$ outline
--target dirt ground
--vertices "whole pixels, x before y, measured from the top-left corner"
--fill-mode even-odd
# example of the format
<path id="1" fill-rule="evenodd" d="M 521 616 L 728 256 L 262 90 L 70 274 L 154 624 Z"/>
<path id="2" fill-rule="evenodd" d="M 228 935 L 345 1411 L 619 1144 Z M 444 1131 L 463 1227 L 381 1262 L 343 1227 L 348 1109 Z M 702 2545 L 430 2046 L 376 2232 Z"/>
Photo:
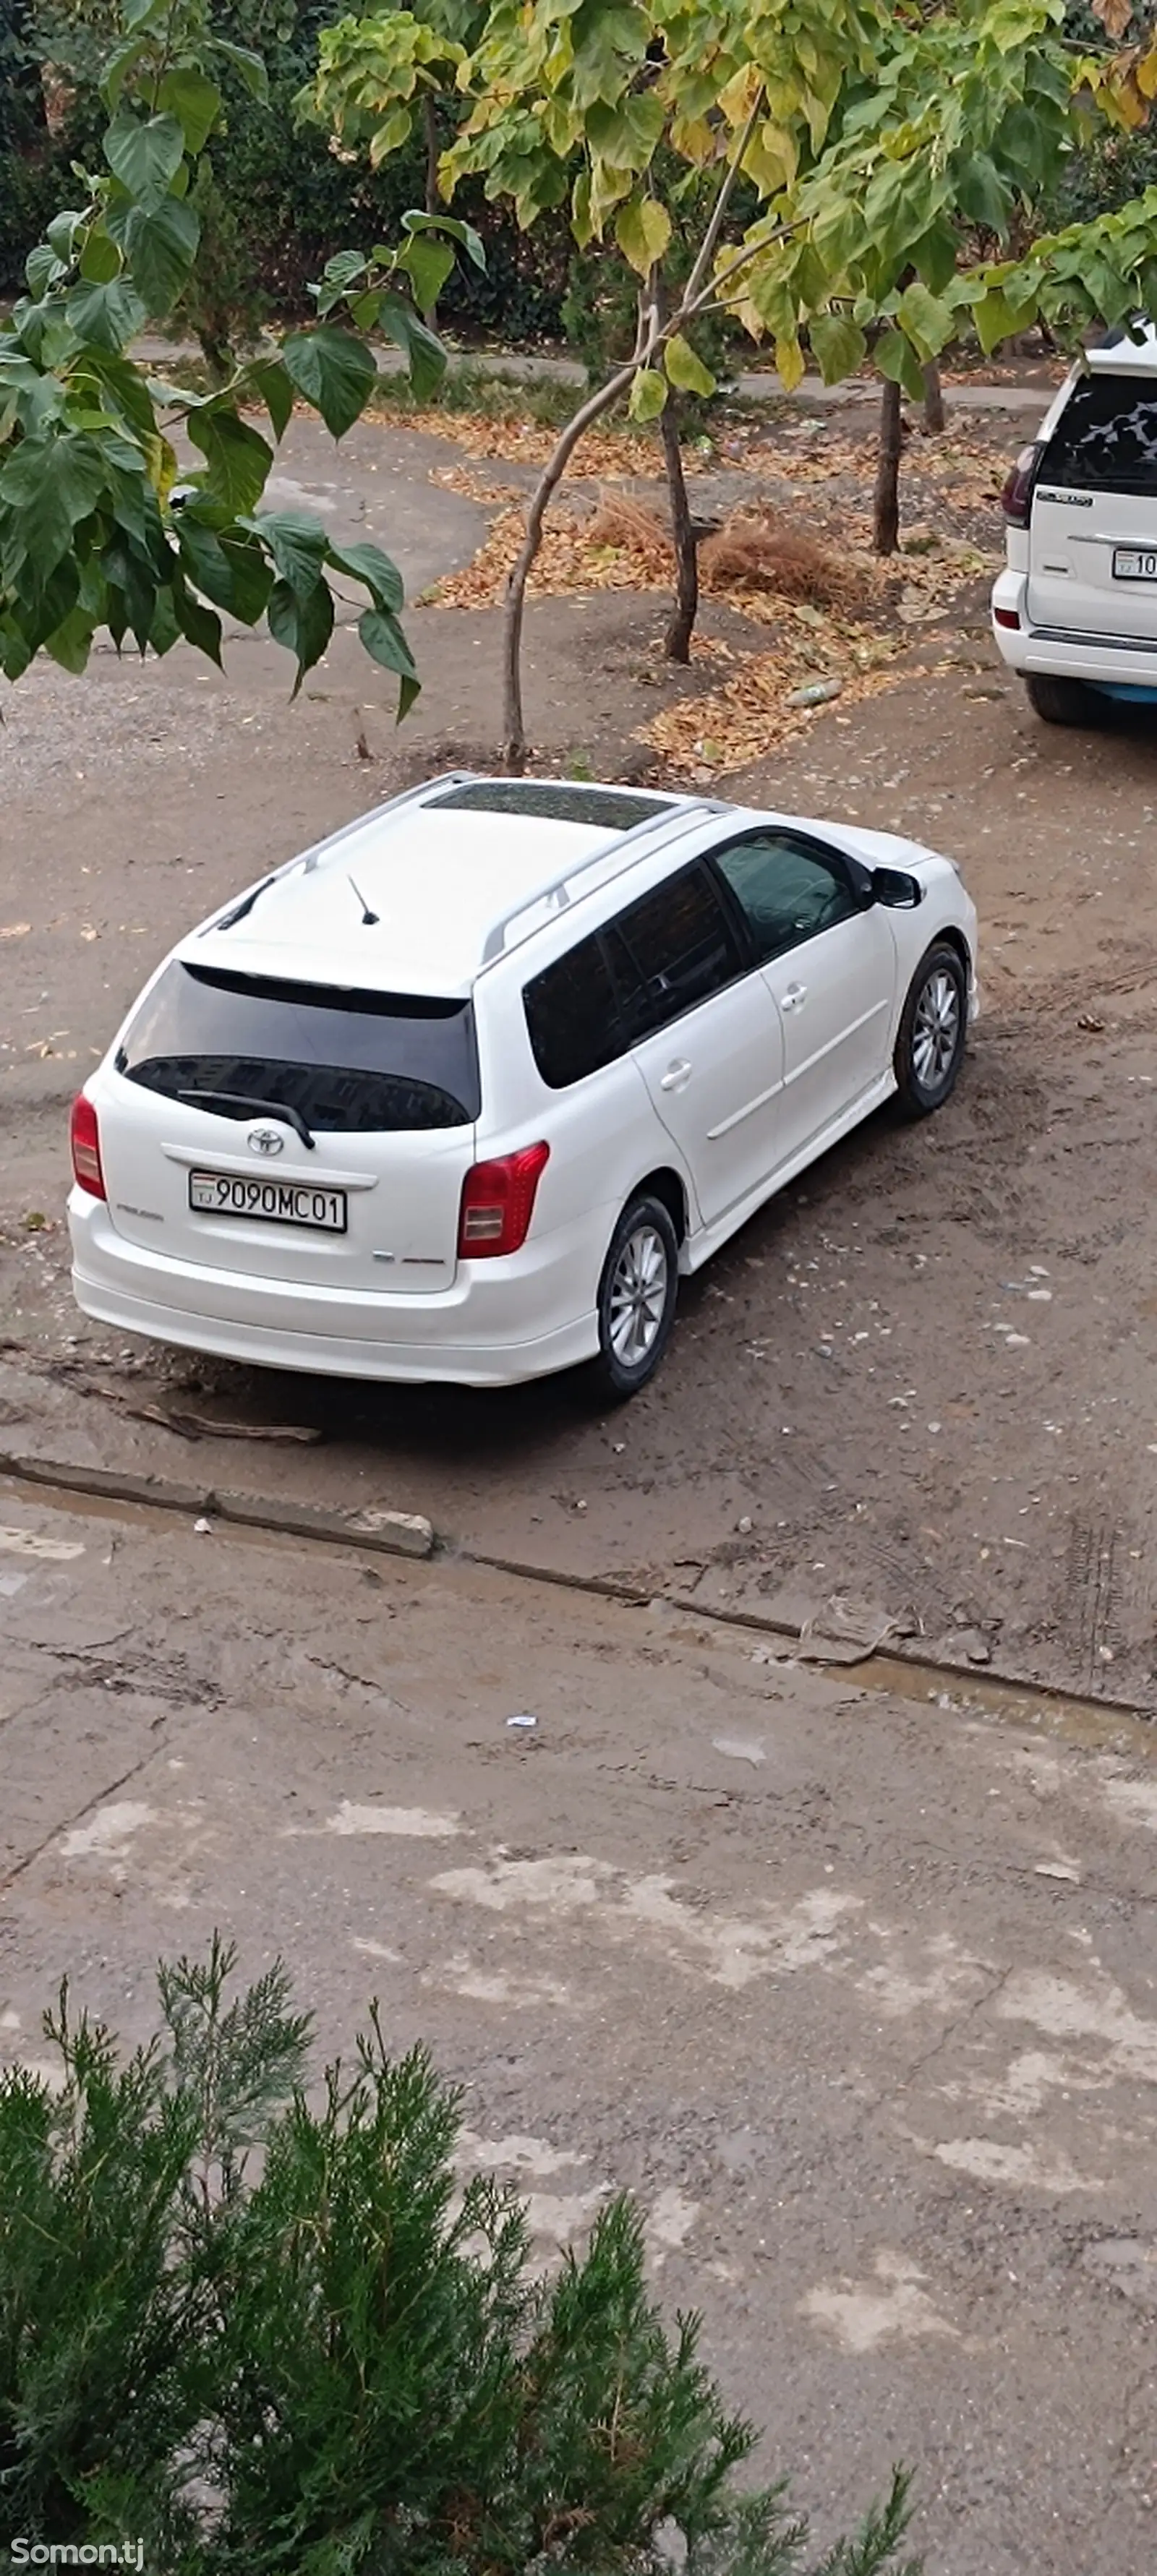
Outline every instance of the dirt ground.
<path id="1" fill-rule="evenodd" d="M 943 1117 L 914 1132 L 881 1115 L 757 1218 L 685 1295 L 675 1347 L 655 1387 L 616 1420 L 591 1419 L 568 1383 L 497 1397 L 289 1381 L 121 1350 L 71 1310 L 62 1219 L 67 1101 L 161 946 L 223 894 L 419 771 L 489 753 L 498 729 L 493 611 L 419 607 L 411 621 L 427 689 L 402 737 L 348 634 L 291 708 L 279 656 L 253 638 L 236 645 L 226 683 L 186 662 L 143 668 L 99 655 L 84 686 L 39 670 L 6 703 L 0 937 L 5 996 L 0 1078 L 5 1409 L 14 1440 L 181 1473 L 189 1443 L 124 1409 L 163 1397 L 235 1423 L 290 1422 L 321 1431 L 320 1443 L 276 1453 L 286 1489 L 332 1501 L 373 1490 L 463 1541 L 557 1568 L 614 1574 L 732 1604 L 852 1596 L 937 1649 L 1080 1690 L 1156 1706 L 1152 1535 L 1157 1481 L 1153 941 L 1157 743 L 1150 727 L 1120 720 L 1095 737 L 1042 729 L 992 655 L 979 582 L 912 630 L 888 693 L 824 711 L 769 756 L 721 782 L 741 797 L 908 830 L 943 844 L 963 865 L 982 914 L 984 1013 L 960 1092 Z M 529 616 L 528 710 L 541 758 L 634 775 L 662 767 L 638 732 L 720 680 L 710 651 L 683 676 L 660 662 L 661 595 L 619 588 L 540 600 Z M 463 570 L 494 515 L 457 488 L 463 451 L 420 434 L 364 425 L 341 457 L 296 426 L 282 478 L 289 493 L 393 542 L 415 587 Z M 839 521 L 823 456 L 792 424 L 812 511 Z M 708 601 L 704 637 L 751 645 L 753 630 L 730 601 Z M 207 1438 L 197 1470 L 230 1482 L 236 1452 Z M 991 543 L 973 476 L 960 532 Z M 724 507 L 741 469 L 724 455 L 713 468 Z M 987 424 L 995 490 L 1009 425 Z M 516 488 L 530 469 L 498 459 L 485 469 Z M 908 521 L 925 506 L 908 459 Z M 854 423 L 816 436 L 868 441 Z"/>
<path id="2" fill-rule="evenodd" d="M 918 2541 L 935 2576 L 1151 2576 L 1157 2503 L 1154 1874 L 1153 1732 L 1137 1720 L 1065 1730 L 1002 1720 L 970 1693 L 904 1699 L 777 1661 L 764 1645 L 657 1604 L 636 1609 L 451 1563 L 397 1565 L 156 1514 L 61 1509 L 9 1486 L 0 1491 L 0 1760 L 0 2063 L 49 2064 L 39 2020 L 60 1979 L 133 2042 L 151 2030 L 154 1962 L 229 1931 L 250 1977 L 283 1952 L 326 2051 L 346 2046 L 375 1993 L 391 2047 L 423 2038 L 465 2091 L 464 2167 L 489 2167 L 525 2192 L 543 2260 L 582 2233 L 610 2187 L 638 2193 L 663 2302 L 703 2309 L 707 2355 L 730 2397 L 767 2428 L 761 2472 L 787 2469 L 827 2539 L 905 2457 L 919 2474 Z"/>
<path id="3" fill-rule="evenodd" d="M 941 543 L 898 566 L 883 693 L 858 698 L 855 638 L 712 596 L 689 674 L 661 664 L 662 596 L 614 579 L 536 600 L 528 621 L 527 716 L 541 763 L 620 775 L 701 775 L 741 798 L 918 833 L 961 861 L 981 911 L 984 1012 L 956 1099 L 918 1131 L 879 1117 L 769 1207 L 684 1294 L 676 1342 L 653 1389 L 604 1420 L 566 1382 L 500 1396 L 363 1388 L 168 1359 L 83 1324 L 70 1303 L 63 1215 L 68 1102 L 158 952 L 217 899 L 418 773 L 491 756 L 498 729 L 493 608 L 424 605 L 409 620 L 427 688 L 403 735 L 347 632 L 291 708 L 281 657 L 239 638 L 224 683 L 185 660 L 145 669 L 100 655 L 84 685 L 38 671 L 4 702 L 0 766 L 0 1452 L 431 1515 L 443 1547 L 430 1565 L 397 1567 L 162 1517 L 59 1507 L 11 1485 L 0 1498 L 0 2053 L 38 2057 L 38 2014 L 62 1969 L 133 2038 L 149 2026 L 152 1960 L 224 1925 L 250 1974 L 283 1948 L 328 2047 L 345 2041 L 376 1986 L 398 2046 L 421 2034 L 467 2087 L 468 2154 L 528 2189 L 544 2247 L 579 2234 L 608 2184 L 640 2191 L 663 2296 L 704 2307 L 711 2362 L 832 2529 L 904 2455 L 919 2466 L 922 2543 L 935 2576 L 1147 2576 L 1154 2562 L 1154 1821 L 1157 1200 L 1153 1133 L 1156 737 L 1134 722 L 1088 737 L 1040 729 L 991 653 L 980 574 L 948 600 Z M 295 424 L 276 492 L 393 547 L 413 591 L 478 580 L 477 549 L 531 468 L 410 429 L 364 425 L 340 453 Z M 696 478 L 696 508 L 725 514 L 762 474 L 837 542 L 862 506 L 868 422 L 828 415 L 823 436 L 743 433 Z M 919 449 L 907 461 L 908 528 L 983 554 L 998 534 L 990 495 L 1019 426 L 971 423 L 958 491 Z M 714 1612 L 833 1619 L 976 1673 L 971 1683 L 896 1668 L 820 1677 Z M 783 670 L 804 654 L 848 656 L 845 696 L 786 736 Z M 469 1552 L 634 1586 L 637 1608 L 468 1562 Z M 1000 1672 L 1142 1713 L 1004 1702 Z M 724 755 L 755 726 L 772 746 L 731 774 Z M 688 747 L 664 768 L 656 716 Z"/>

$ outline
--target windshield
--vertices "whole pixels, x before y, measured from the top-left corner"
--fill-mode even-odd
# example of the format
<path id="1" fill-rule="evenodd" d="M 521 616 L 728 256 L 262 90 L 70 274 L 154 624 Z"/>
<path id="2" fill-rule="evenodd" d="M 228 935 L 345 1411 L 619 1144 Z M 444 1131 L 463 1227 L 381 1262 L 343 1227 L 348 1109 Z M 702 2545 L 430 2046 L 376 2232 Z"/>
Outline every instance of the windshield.
<path id="1" fill-rule="evenodd" d="M 142 1004 L 116 1056 L 117 1070 L 129 1079 L 173 1099 L 201 1094 L 201 1105 L 213 1109 L 219 1094 L 219 1114 L 246 1120 L 281 1104 L 312 1130 L 324 1132 L 384 1132 L 454 1127 L 473 1123 L 481 1105 L 472 1007 L 465 1001 L 360 991 L 236 974 L 184 963 L 171 963 Z"/>

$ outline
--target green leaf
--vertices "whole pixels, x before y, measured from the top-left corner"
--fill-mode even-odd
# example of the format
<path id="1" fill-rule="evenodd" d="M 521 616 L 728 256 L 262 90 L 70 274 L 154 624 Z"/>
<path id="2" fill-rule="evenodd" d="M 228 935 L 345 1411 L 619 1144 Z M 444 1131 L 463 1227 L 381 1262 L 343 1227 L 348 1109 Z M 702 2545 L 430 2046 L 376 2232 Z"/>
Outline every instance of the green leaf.
<path id="1" fill-rule="evenodd" d="M 120 275 L 122 263 L 120 250 L 103 228 L 97 225 L 90 231 L 81 251 L 79 266 L 82 279 L 96 284 L 108 284 Z"/>
<path id="2" fill-rule="evenodd" d="M 170 196 L 152 211 L 133 208 L 125 228 L 125 251 L 134 284 L 145 303 L 149 317 L 162 319 L 175 305 L 190 275 L 200 239 L 200 220 L 194 206 Z"/>
<path id="3" fill-rule="evenodd" d="M 419 401 L 426 401 L 440 385 L 446 370 L 446 353 L 440 341 L 418 318 L 409 305 L 399 296 L 385 293 L 381 299 L 380 326 L 387 337 L 403 350 L 407 360 L 410 383 Z"/>
<path id="4" fill-rule="evenodd" d="M 186 640 L 197 650 L 222 667 L 222 630 L 220 617 L 190 593 L 183 584 L 175 584 L 172 593 L 172 601 L 178 625 Z"/>
<path id="5" fill-rule="evenodd" d="M 43 648 L 57 664 L 71 674 L 78 676 L 86 669 L 93 638 L 95 621 L 90 613 L 76 605 L 58 626 L 45 638 Z"/>
<path id="6" fill-rule="evenodd" d="M 183 508 L 174 519 L 182 563 L 198 591 L 246 626 L 254 626 L 265 611 L 274 579 L 259 542 L 251 534 L 220 536 L 197 518 L 195 504 Z"/>
<path id="7" fill-rule="evenodd" d="M 156 431 L 155 413 L 147 384 L 139 369 L 119 353 L 94 350 L 87 353 L 84 362 L 84 375 L 96 381 L 108 402 L 120 413 L 131 431 L 142 441 L 152 441 Z"/>
<path id="8" fill-rule="evenodd" d="M 286 369 L 280 360 L 257 361 L 249 367 L 249 380 L 267 410 L 276 442 L 280 443 L 292 415 L 293 405 L 293 388 Z"/>
<path id="9" fill-rule="evenodd" d="M 922 399 L 924 389 L 920 362 L 911 344 L 902 332 L 890 328 L 882 334 L 875 347 L 873 354 L 876 367 L 888 380 L 896 382 L 917 402 Z"/>
<path id="10" fill-rule="evenodd" d="M 40 298 L 61 274 L 62 264 L 55 253 L 46 242 L 35 245 L 25 261 L 25 275 L 31 295 L 36 298 Z"/>
<path id="11" fill-rule="evenodd" d="M 252 97 L 262 103 L 268 99 L 268 77 L 264 61 L 260 54 L 219 37 L 214 37 L 209 50 L 224 59 L 237 74 Z"/>
<path id="12" fill-rule="evenodd" d="M 333 566 L 365 584 L 378 608 L 390 612 L 400 611 L 404 604 L 404 584 L 398 568 L 382 550 L 370 541 L 342 544 L 330 539 L 327 557 Z"/>
<path id="13" fill-rule="evenodd" d="M 905 288 L 899 302 L 897 317 L 913 343 L 921 360 L 925 362 L 937 356 L 955 335 L 956 317 L 952 306 L 931 293 L 918 278 Z"/>
<path id="14" fill-rule="evenodd" d="M 175 116 L 164 114 L 142 119 L 126 104 L 122 104 L 104 136 L 104 149 L 110 167 L 137 207 L 155 209 L 167 196 L 184 158 L 185 145 L 182 127 Z"/>
<path id="15" fill-rule="evenodd" d="M 670 242 L 672 227 L 666 208 L 653 197 L 633 195 L 620 207 L 615 224 L 615 239 L 620 250 L 637 273 L 646 276 L 654 264 L 662 259 Z"/>
<path id="16" fill-rule="evenodd" d="M 420 693 L 421 684 L 403 630 L 393 616 L 376 608 L 364 612 L 358 622 L 358 632 L 365 649 L 380 666 L 397 674 L 399 678 L 397 721 L 401 722 Z"/>
<path id="17" fill-rule="evenodd" d="M 87 219 L 76 211 L 66 211 L 58 214 L 46 227 L 46 240 L 56 258 L 63 266 L 67 266 L 73 258 L 77 232 Z"/>
<path id="18" fill-rule="evenodd" d="M 65 308 L 70 322 L 78 337 L 100 350 L 119 355 L 139 333 L 148 317 L 144 301 L 124 279 L 118 279 L 106 284 L 81 282 L 69 292 Z"/>
<path id="19" fill-rule="evenodd" d="M 191 66 L 184 66 L 168 73 L 161 85 L 158 98 L 160 108 L 178 120 L 182 130 L 186 152 L 194 158 L 201 152 L 216 124 L 222 104 L 221 92 L 202 72 Z"/>
<path id="20" fill-rule="evenodd" d="M 833 385 L 856 373 L 863 361 L 867 345 L 865 333 L 850 316 L 839 313 L 815 315 L 808 323 L 808 335 L 812 351 L 825 385 Z"/>
<path id="21" fill-rule="evenodd" d="M 320 660 L 329 642 L 334 622 L 333 600 L 327 584 L 321 579 L 306 600 L 298 600 L 287 583 L 277 581 L 270 594 L 267 610 L 268 631 L 275 641 L 294 653 L 297 661 L 297 672 L 293 693 L 296 697 L 306 671 Z"/>
<path id="22" fill-rule="evenodd" d="M 674 387 L 705 398 L 716 391 L 716 380 L 681 333 L 674 333 L 665 346 L 665 366 L 669 381 Z"/>
<path id="23" fill-rule="evenodd" d="M 982 151 L 961 158 L 957 182 L 957 201 L 960 212 L 967 221 L 999 234 L 1005 232 L 1013 200 L 1011 189 L 1002 181 L 990 156 Z"/>
<path id="24" fill-rule="evenodd" d="M 628 408 L 631 419 L 644 424 L 654 421 L 662 414 L 667 398 L 667 385 L 664 376 L 652 368 L 643 368 L 636 373 L 631 384 Z"/>
<path id="25" fill-rule="evenodd" d="M 90 434 L 73 432 L 56 437 L 23 440 L 0 472 L 0 501 L 14 516 L 10 542 L 34 592 L 42 591 L 72 546 L 74 529 L 91 514 L 106 484 L 105 466 L 98 439 Z"/>
<path id="26" fill-rule="evenodd" d="M 418 308 L 423 313 L 433 311 L 448 277 L 454 271 L 455 259 L 453 247 L 434 238 L 416 237 L 408 242 L 396 265 L 409 276 Z"/>
<path id="27" fill-rule="evenodd" d="M 430 231 L 445 235 L 464 249 L 471 262 L 482 271 L 486 269 L 486 255 L 484 245 L 479 235 L 469 223 L 449 215 L 409 210 L 402 215 L 402 230 L 409 235 Z"/>
<path id="28" fill-rule="evenodd" d="M 267 546 L 272 555 L 278 578 L 301 604 L 307 601 L 320 579 L 327 552 L 327 534 L 320 521 L 304 514 L 288 512 L 269 512 L 247 522 L 257 538 Z"/>
<path id="29" fill-rule="evenodd" d="M 202 487 L 211 500 L 221 505 L 233 519 L 253 510 L 262 494 L 274 454 L 261 435 L 229 408 L 199 410 L 188 417 L 188 436 L 206 458 L 207 471 Z"/>
<path id="30" fill-rule="evenodd" d="M 364 342 L 336 327 L 321 325 L 311 332 L 290 335 L 282 345 L 282 360 L 295 390 L 320 413 L 332 435 L 340 439 L 363 412 L 378 373 L 374 356 Z"/>

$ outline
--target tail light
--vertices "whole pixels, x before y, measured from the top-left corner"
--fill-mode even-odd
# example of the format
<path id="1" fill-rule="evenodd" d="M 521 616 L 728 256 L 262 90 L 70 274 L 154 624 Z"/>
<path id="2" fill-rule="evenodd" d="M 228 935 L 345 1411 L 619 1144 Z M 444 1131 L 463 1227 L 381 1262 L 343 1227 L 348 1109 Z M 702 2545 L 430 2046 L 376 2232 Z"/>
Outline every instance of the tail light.
<path id="1" fill-rule="evenodd" d="M 82 1092 L 74 1102 L 71 1119 L 71 1147 L 73 1172 L 77 1186 L 102 1202 L 107 1198 L 102 1166 L 98 1120 L 95 1106 Z"/>
<path id="2" fill-rule="evenodd" d="M 994 622 L 1002 628 L 1019 632 L 1021 622 L 1018 610 L 998 606 L 993 609 Z"/>
<path id="3" fill-rule="evenodd" d="M 538 1184 L 549 1157 L 550 1146 L 542 1140 L 510 1155 L 475 1165 L 466 1176 L 462 1193 L 458 1245 L 458 1258 L 475 1259 L 506 1255 L 521 1249 L 530 1227 Z"/>
<path id="4" fill-rule="evenodd" d="M 1006 520 L 1011 527 L 1027 528 L 1029 524 L 1032 496 L 1044 451 L 1043 442 L 1036 442 L 1023 449 L 1008 476 L 1001 495 L 1001 505 Z"/>

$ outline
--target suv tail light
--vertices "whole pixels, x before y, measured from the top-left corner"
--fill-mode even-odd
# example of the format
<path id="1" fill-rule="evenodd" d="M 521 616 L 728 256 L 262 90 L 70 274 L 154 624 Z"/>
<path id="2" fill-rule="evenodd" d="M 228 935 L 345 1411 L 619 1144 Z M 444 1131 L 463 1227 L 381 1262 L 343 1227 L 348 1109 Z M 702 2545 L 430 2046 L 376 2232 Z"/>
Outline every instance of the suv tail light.
<path id="1" fill-rule="evenodd" d="M 97 1113 L 93 1104 L 82 1092 L 74 1102 L 71 1118 L 71 1146 L 73 1173 L 77 1185 L 95 1198 L 104 1201 L 107 1197 L 102 1167 Z"/>
<path id="2" fill-rule="evenodd" d="M 511 1254 L 522 1247 L 530 1226 L 538 1184 L 549 1157 L 550 1146 L 542 1140 L 510 1155 L 475 1165 L 466 1176 L 462 1193 L 458 1245 L 458 1258 L 475 1259 Z"/>
<path id="3" fill-rule="evenodd" d="M 1044 452 L 1044 442 L 1036 442 L 1023 449 L 1007 478 L 1001 496 L 1001 505 L 1007 524 L 1020 528 L 1028 528 L 1033 491 Z"/>

